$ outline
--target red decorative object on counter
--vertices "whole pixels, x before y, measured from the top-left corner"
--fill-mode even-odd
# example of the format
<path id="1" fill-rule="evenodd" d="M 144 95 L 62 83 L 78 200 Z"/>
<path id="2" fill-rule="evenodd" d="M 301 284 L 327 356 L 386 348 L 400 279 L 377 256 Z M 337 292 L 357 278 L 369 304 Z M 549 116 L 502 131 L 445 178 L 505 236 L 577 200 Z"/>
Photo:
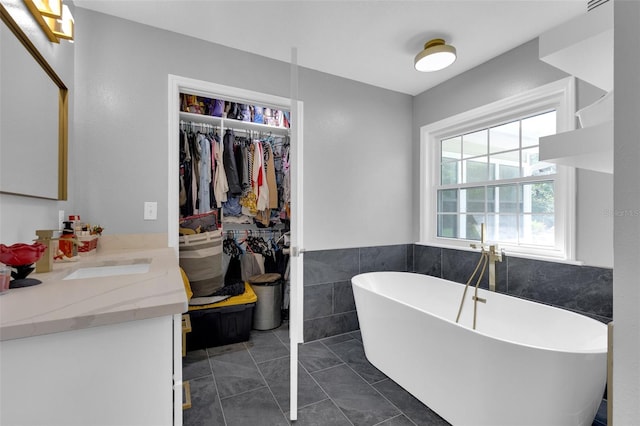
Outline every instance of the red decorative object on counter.
<path id="1" fill-rule="evenodd" d="M 0 262 L 10 266 L 17 266 L 30 265 L 38 261 L 42 256 L 46 249 L 46 245 L 36 242 L 37 243 L 29 244 L 19 243 L 8 246 L 0 243 Z"/>

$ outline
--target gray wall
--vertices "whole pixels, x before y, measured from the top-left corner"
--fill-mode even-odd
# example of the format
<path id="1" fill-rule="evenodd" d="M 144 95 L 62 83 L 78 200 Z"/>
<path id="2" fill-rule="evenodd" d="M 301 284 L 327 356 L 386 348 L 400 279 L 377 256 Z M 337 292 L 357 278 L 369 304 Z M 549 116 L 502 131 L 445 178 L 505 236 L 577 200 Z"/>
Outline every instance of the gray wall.
<path id="1" fill-rule="evenodd" d="M 640 329 L 640 279 L 640 170 L 637 165 L 640 158 L 640 145 L 638 139 L 640 132 L 640 87 L 638 79 L 640 75 L 640 26 L 640 2 L 616 0 L 614 4 L 614 59 L 614 83 L 616 90 L 614 103 L 615 121 L 614 125 L 615 211 L 615 242 L 614 311 L 615 317 L 613 363 L 614 402 L 613 407 L 613 425 L 638 424 L 640 420 Z"/>
<path id="2" fill-rule="evenodd" d="M 414 97 L 413 108 L 414 125 L 413 129 L 414 147 L 414 156 L 413 165 L 416 182 L 419 176 L 419 128 L 440 120 L 543 85 L 567 77 L 565 73 L 543 62 L 538 59 L 538 41 L 535 39 L 468 71 Z M 609 213 L 613 206 L 613 175 L 577 169 L 576 229 L 577 233 L 576 258 L 591 266 L 613 267 L 613 218 Z M 577 89 L 577 101 L 578 109 L 591 103 L 604 93 L 599 89 L 578 80 Z M 414 188 L 413 220 L 415 229 L 419 230 L 419 186 Z"/>
<path id="3" fill-rule="evenodd" d="M 76 209 L 89 220 L 101 223 L 108 233 L 134 233 L 167 232 L 167 75 L 172 74 L 287 97 L 290 90 L 290 68 L 289 64 L 78 8 L 76 22 L 77 48 L 76 137 L 81 143 L 78 147 L 78 172 L 83 178 Z M 305 245 L 307 249 L 315 249 L 405 243 L 413 241 L 410 212 L 412 188 L 411 96 L 402 94 L 302 68 L 299 74 L 299 97 L 304 103 L 304 219 Z M 158 201 L 158 221 L 143 221 L 143 201 Z M 397 226 L 391 227 L 382 226 L 387 205 L 402 206 L 394 212 Z"/>

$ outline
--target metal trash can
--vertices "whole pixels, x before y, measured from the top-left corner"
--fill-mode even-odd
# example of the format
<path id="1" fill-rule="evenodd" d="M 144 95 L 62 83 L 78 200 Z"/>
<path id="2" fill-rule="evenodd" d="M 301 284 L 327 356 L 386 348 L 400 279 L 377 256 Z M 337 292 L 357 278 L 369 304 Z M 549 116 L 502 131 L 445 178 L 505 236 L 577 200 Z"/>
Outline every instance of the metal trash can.
<path id="1" fill-rule="evenodd" d="M 279 327 L 281 323 L 282 287 L 282 282 L 281 275 L 276 273 L 253 275 L 248 280 L 254 291 L 257 297 L 253 318 L 253 329 L 260 330 L 270 330 Z"/>

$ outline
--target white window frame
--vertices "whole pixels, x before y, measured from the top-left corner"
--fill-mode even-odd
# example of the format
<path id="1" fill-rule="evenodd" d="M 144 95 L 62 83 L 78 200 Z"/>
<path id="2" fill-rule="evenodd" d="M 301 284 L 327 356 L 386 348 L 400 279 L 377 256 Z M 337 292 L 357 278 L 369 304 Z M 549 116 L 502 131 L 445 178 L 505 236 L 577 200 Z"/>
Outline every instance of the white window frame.
<path id="1" fill-rule="evenodd" d="M 419 244 L 460 249 L 468 249 L 472 240 L 437 237 L 437 191 L 440 175 L 440 140 L 539 113 L 544 110 L 555 109 L 557 122 L 556 133 L 575 130 L 575 78 L 569 77 L 539 87 L 456 115 L 421 127 L 420 134 L 420 237 Z M 575 261 L 575 219 L 576 189 L 575 168 L 557 164 L 554 188 L 555 195 L 555 247 L 548 248 L 513 245 L 500 242 L 500 248 L 504 249 L 506 254 L 536 258 L 571 261 Z"/>

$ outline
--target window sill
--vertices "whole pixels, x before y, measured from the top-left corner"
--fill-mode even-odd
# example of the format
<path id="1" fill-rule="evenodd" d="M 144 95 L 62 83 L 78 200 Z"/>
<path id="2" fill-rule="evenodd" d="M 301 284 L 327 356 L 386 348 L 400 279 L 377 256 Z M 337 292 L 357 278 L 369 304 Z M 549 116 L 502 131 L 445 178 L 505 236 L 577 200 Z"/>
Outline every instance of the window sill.
<path id="1" fill-rule="evenodd" d="M 583 261 L 567 259 L 557 256 L 536 254 L 519 252 L 511 249 L 501 249 L 501 250 L 505 256 L 512 257 L 549 262 L 580 266 L 584 265 Z M 427 246 L 441 248 L 464 251 L 474 252 L 478 252 L 480 249 L 474 249 L 469 246 L 450 244 L 439 242 L 414 242 L 415 245 Z M 469 244 L 473 243 L 471 240 Z"/>

